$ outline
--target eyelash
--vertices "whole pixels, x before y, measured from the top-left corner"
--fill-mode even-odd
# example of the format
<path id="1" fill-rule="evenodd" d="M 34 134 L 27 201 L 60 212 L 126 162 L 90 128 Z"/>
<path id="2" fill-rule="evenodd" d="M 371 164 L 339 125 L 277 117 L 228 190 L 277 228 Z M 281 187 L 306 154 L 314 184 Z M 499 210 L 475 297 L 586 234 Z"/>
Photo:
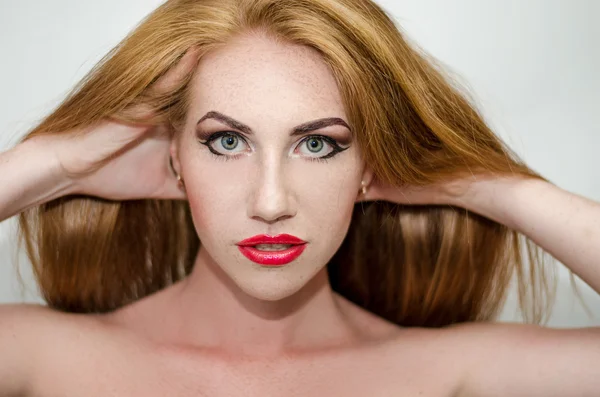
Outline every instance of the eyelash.
<path id="1" fill-rule="evenodd" d="M 318 135 L 309 135 L 302 139 L 298 145 L 298 146 L 313 138 L 319 139 L 331 145 L 333 149 L 330 153 L 322 157 L 309 157 L 308 160 L 311 161 L 327 162 L 338 154 L 348 149 L 348 147 L 344 148 L 340 147 L 336 141 L 328 136 Z M 199 142 L 207 147 L 211 153 L 219 160 L 228 161 L 236 158 L 238 156 L 231 156 L 218 153 L 211 147 L 211 143 L 216 140 L 225 136 L 234 136 L 243 141 L 247 144 L 246 139 L 238 133 L 233 131 L 220 131 L 210 135 L 204 142 L 199 140 Z"/>

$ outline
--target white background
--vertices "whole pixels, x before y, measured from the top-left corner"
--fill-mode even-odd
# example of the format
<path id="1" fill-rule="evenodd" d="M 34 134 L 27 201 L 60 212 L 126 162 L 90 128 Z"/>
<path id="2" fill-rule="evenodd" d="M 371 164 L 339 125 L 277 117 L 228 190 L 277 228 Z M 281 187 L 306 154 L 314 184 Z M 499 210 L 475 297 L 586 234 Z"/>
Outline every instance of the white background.
<path id="1" fill-rule="evenodd" d="M 486 117 L 500 136 L 536 170 L 561 187 L 600 202 L 600 157 L 600 129 L 597 117 L 600 106 L 600 26 L 597 21 L 600 16 L 600 2 L 592 0 L 379 0 L 380 4 L 395 17 L 412 40 L 441 60 L 468 83 Z M 116 44 L 146 15 L 162 2 L 158 0 L 114 0 L 92 1 L 70 0 L 0 0 L 0 151 L 10 147 L 61 100 L 69 90 L 112 46 Z M 19 290 L 15 268 L 15 217 L 0 224 L 0 302 L 40 301 L 29 273 L 29 264 L 21 253 L 21 268 L 28 289 L 24 294 Z M 561 327 L 600 325 L 600 297 L 583 283 L 578 283 L 593 317 L 588 316 L 572 294 L 565 269 L 561 266 L 561 278 L 556 306 L 549 325 Z M 517 320 L 514 300 L 510 298 L 501 320 Z"/>

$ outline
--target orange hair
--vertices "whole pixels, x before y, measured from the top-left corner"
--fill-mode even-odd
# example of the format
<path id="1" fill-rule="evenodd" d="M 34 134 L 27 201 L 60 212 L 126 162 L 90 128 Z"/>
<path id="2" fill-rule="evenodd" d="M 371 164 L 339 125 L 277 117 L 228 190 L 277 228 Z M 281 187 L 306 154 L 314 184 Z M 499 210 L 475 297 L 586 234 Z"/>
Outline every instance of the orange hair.
<path id="1" fill-rule="evenodd" d="M 335 76 L 352 126 L 365 159 L 380 180 L 399 186 L 406 184 L 423 185 L 469 174 L 474 170 L 544 179 L 529 168 L 493 133 L 468 99 L 433 60 L 408 42 L 393 21 L 378 5 L 368 0 L 169 0 L 153 12 L 91 71 L 56 110 L 47 117 L 25 137 L 80 130 L 110 116 L 128 122 L 139 122 L 124 112 L 127 107 L 138 104 L 150 105 L 157 110 L 154 122 L 168 123 L 174 132 L 180 129 L 187 111 L 190 75 L 170 93 L 157 97 L 147 88 L 172 67 L 189 48 L 199 47 L 202 55 L 243 34 L 260 34 L 287 43 L 307 46 L 318 51 Z M 492 320 L 503 305 L 513 274 L 517 276 L 520 303 L 528 320 L 540 323 L 552 300 L 542 250 L 531 241 L 500 224 L 463 209 L 449 206 L 406 206 L 383 202 L 357 203 L 346 240 L 327 265 L 333 289 L 364 308 L 402 326 L 438 327 L 460 322 Z M 42 294 L 51 307 L 70 312 L 108 312 L 179 281 L 189 273 L 200 245 L 186 201 L 150 200 L 111 202 L 93 197 L 69 196 L 30 209 L 20 215 L 20 232 Z M 524 261 L 521 250 L 525 250 L 528 263 Z"/>

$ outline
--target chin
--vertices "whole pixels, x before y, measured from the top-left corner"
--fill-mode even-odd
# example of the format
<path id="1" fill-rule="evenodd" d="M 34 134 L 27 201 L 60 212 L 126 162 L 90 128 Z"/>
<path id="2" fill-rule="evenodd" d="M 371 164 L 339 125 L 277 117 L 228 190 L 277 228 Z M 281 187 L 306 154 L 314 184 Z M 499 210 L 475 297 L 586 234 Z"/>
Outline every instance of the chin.
<path id="1" fill-rule="evenodd" d="M 232 277 L 235 284 L 246 294 L 254 298 L 266 301 L 279 301 L 289 297 L 297 293 L 308 284 L 313 279 L 320 269 L 302 269 L 300 265 L 298 268 L 288 268 L 284 267 L 275 269 L 262 268 L 258 268 L 252 271 L 251 274 L 237 275 L 239 278 Z"/>
<path id="2" fill-rule="evenodd" d="M 248 295 L 258 300 L 264 301 L 273 302 L 281 301 L 289 297 L 294 295 L 300 288 L 293 289 L 287 290 L 289 289 L 265 288 L 254 288 L 250 285 L 250 289 L 243 291 Z"/>
<path id="3" fill-rule="evenodd" d="M 294 283 L 290 284 L 280 283 L 279 285 L 275 285 L 268 283 L 247 283 L 237 285 L 247 295 L 259 300 L 276 302 L 283 300 L 297 293 L 305 285 Z"/>

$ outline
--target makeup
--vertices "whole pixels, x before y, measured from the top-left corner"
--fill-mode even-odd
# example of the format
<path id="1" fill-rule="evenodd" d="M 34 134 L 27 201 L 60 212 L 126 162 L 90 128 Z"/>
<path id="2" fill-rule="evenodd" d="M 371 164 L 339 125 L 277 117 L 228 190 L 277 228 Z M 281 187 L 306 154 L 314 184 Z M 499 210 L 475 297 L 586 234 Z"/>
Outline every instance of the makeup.
<path id="1" fill-rule="evenodd" d="M 298 136 L 307 134 L 320 129 L 335 125 L 339 125 L 344 127 L 351 131 L 352 131 L 348 124 L 341 118 L 337 117 L 330 117 L 311 121 L 304 123 L 293 128 L 292 132 L 289 134 L 292 136 Z M 216 111 L 210 111 L 197 122 L 197 125 L 201 124 L 204 120 L 211 119 L 217 120 L 231 128 L 241 131 L 246 135 L 253 135 L 254 133 L 252 129 L 247 125 L 226 115 Z"/>
<path id="2" fill-rule="evenodd" d="M 244 240 L 236 244 L 241 253 L 247 258 L 254 262 L 264 266 L 282 266 L 293 261 L 300 256 L 306 247 L 306 242 L 294 236 L 287 234 L 283 234 L 275 236 L 263 235 L 258 235 Z"/>

